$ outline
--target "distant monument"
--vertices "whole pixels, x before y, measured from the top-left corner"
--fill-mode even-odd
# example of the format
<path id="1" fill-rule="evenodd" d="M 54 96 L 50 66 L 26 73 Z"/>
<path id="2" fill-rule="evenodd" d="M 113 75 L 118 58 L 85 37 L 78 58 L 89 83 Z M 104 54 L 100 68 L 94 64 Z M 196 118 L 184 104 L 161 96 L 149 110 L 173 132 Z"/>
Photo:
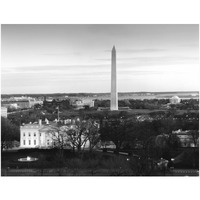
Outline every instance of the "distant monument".
<path id="1" fill-rule="evenodd" d="M 114 111 L 119 111 L 117 110 L 126 111 L 131 109 L 127 106 L 128 107 L 119 107 L 118 109 L 118 100 L 117 83 L 117 78 L 116 61 L 116 51 L 115 46 L 113 46 L 111 54 L 111 101 L 110 108 L 108 107 L 98 107 L 98 110 L 101 111 L 109 111 L 107 110 Z"/>
<path id="2" fill-rule="evenodd" d="M 118 110 L 118 100 L 117 85 L 117 79 L 116 64 L 116 53 L 115 46 L 113 46 L 112 50 L 111 67 L 111 101 L 110 108 L 111 112 L 113 110 Z"/>

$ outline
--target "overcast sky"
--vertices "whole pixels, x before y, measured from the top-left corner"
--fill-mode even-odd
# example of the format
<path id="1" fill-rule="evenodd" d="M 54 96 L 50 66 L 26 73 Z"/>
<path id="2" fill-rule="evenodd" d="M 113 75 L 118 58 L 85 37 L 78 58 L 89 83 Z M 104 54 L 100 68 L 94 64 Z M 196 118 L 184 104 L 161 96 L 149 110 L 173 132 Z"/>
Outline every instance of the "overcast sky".
<path id="1" fill-rule="evenodd" d="M 118 92 L 124 92 L 153 91 L 194 91 L 198 90 L 199 70 L 199 25 L 1 25 L 1 46 L 2 57 L 1 78 L 2 83 L 1 91 L 3 94 L 16 93 L 40 93 L 103 92 L 110 92 L 111 64 L 111 49 L 115 44 L 117 55 Z"/>

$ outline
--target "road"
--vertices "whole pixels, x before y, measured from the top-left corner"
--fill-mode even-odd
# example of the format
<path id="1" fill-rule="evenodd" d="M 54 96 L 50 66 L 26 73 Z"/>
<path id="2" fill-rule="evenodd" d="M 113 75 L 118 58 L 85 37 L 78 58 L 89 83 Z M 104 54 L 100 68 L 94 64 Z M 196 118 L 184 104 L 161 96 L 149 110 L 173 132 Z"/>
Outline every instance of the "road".
<path id="1" fill-rule="evenodd" d="M 8 112 L 7 115 L 12 114 L 18 113 L 27 112 L 32 110 L 34 109 L 26 109 L 28 110 L 23 110 L 11 112 Z"/>

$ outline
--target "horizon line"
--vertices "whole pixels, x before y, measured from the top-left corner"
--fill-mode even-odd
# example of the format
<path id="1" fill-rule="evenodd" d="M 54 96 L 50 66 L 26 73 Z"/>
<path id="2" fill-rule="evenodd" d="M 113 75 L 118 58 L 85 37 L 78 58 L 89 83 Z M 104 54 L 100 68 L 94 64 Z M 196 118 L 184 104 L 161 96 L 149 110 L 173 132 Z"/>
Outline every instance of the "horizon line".
<path id="1" fill-rule="evenodd" d="M 58 93 L 56 92 L 54 93 L 10 93 L 2 94 L 1 92 L 1 95 L 39 95 L 48 94 L 46 95 L 55 94 L 110 94 L 110 92 L 58 92 Z M 187 92 L 185 93 L 190 92 L 195 92 L 199 93 L 199 91 L 198 90 L 194 91 L 196 90 L 187 91 L 189 90 L 185 91 L 147 91 L 131 92 L 118 92 L 118 94 L 121 93 L 121 94 L 126 93 L 178 93 L 178 92 L 182 93 Z"/>

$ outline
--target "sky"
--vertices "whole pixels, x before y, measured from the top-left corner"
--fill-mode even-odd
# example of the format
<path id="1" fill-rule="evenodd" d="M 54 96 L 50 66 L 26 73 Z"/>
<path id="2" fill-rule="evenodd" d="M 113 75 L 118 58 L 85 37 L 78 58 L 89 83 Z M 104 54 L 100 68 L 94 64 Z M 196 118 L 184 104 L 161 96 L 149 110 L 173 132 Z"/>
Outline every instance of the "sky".
<path id="1" fill-rule="evenodd" d="M 188 25 L 144 25 L 118 25 L 77 25 L 41 25 L 7 25 L 1 25 L 1 94 L 52 93 L 102 92 L 110 92 L 111 84 L 111 51 L 114 44 L 116 48 L 117 60 L 117 85 L 119 92 L 137 92 L 144 91 L 149 92 L 182 91 L 195 91 L 199 90 L 199 25 L 192 24 Z"/>

